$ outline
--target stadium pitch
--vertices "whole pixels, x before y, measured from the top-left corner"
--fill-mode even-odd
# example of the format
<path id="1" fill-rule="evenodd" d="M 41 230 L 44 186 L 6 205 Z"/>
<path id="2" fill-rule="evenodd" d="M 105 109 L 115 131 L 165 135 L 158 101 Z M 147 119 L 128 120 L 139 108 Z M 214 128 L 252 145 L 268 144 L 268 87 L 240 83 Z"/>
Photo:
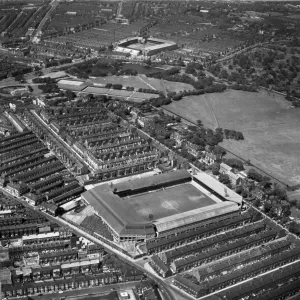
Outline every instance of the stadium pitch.
<path id="1" fill-rule="evenodd" d="M 203 207 L 215 204 L 216 202 L 204 194 L 199 190 L 191 184 L 188 183 L 152 192 L 137 195 L 125 200 L 130 206 L 133 209 L 145 220 L 149 220 L 149 216 L 152 215 L 154 220 L 181 213 Z"/>

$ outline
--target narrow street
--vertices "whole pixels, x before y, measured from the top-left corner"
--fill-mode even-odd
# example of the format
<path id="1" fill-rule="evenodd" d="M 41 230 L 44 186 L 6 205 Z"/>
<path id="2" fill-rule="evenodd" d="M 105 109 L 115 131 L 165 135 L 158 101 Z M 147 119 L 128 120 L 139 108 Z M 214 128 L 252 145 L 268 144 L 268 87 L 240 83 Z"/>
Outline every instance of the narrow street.
<path id="1" fill-rule="evenodd" d="M 38 210 L 38 208 L 30 205 L 26 202 L 17 197 L 13 196 L 9 193 L 4 188 L 0 188 L 3 193 L 10 197 L 12 197 L 21 203 L 25 206 L 33 210 L 37 211 L 41 214 L 46 218 L 62 226 L 66 226 L 70 228 L 72 232 L 89 240 L 95 243 L 104 247 L 108 253 L 114 254 L 116 255 L 125 262 L 133 266 L 142 272 L 157 283 L 160 290 L 165 299 L 162 300 L 185 300 L 187 297 L 163 280 L 159 275 L 151 273 L 144 267 L 143 258 L 136 260 L 133 259 L 119 251 L 102 242 L 86 232 L 73 225 L 59 217 L 54 217 L 44 212 Z M 47 298 L 39 298 L 41 299 L 53 299 L 53 297 Z M 74 292 L 76 293 L 76 289 Z"/>

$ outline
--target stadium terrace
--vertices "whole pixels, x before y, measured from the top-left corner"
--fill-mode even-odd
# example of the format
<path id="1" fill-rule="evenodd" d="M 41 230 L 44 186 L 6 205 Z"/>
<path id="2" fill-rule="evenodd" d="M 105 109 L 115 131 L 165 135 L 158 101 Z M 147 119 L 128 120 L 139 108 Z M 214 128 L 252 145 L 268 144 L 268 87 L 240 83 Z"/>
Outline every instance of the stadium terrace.
<path id="1" fill-rule="evenodd" d="M 169 173 L 161 174 L 146 178 L 135 179 L 115 184 L 103 184 L 92 189 L 82 194 L 82 198 L 85 203 L 92 206 L 96 214 L 103 220 L 113 237 L 115 242 L 119 242 L 129 240 L 142 241 L 160 236 L 168 235 L 177 232 L 183 232 L 196 224 L 204 223 L 224 215 L 225 216 L 239 213 L 239 206 L 238 195 L 227 197 L 221 194 L 225 187 L 217 187 L 214 192 L 207 191 L 204 184 L 198 179 L 185 170 L 179 170 Z"/>

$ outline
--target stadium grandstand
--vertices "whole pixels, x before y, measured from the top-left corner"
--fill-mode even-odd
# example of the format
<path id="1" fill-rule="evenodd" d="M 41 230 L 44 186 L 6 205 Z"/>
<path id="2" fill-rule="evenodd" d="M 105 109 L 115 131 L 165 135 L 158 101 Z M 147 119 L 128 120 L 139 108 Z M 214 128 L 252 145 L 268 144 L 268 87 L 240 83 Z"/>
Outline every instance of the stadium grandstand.
<path id="1" fill-rule="evenodd" d="M 239 215 L 241 201 L 237 201 L 239 196 L 230 191 L 229 197 L 222 196 L 220 185 L 213 193 L 204 189 L 203 186 L 207 186 L 208 183 L 202 185 L 198 179 L 185 170 L 179 170 L 173 172 L 157 175 L 150 177 L 131 180 L 114 184 L 110 183 L 106 183 L 89 190 L 82 194 L 82 200 L 88 206 L 93 207 L 95 213 L 103 222 L 111 233 L 115 242 L 132 241 L 143 241 L 176 233 L 185 232 L 196 226 L 205 225 L 217 220 L 219 221 Z"/>
<path id="2" fill-rule="evenodd" d="M 174 50 L 178 48 L 176 43 L 175 42 L 151 37 L 147 38 L 137 37 L 130 37 L 132 38 L 127 38 L 122 40 L 118 42 L 117 46 L 115 49 L 115 51 L 124 53 L 128 53 L 134 56 L 140 55 L 141 54 L 145 56 L 151 56 L 160 53 L 160 52 Z"/>

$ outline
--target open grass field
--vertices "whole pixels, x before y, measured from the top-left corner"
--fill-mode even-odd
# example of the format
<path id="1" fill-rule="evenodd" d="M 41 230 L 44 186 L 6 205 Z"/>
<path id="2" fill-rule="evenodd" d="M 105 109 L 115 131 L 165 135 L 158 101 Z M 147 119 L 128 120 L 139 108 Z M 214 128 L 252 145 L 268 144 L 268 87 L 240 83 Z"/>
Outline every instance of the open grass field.
<path id="1" fill-rule="evenodd" d="M 157 94 L 143 93 L 139 92 L 135 92 L 132 96 L 131 98 L 138 99 L 147 99 L 156 98 L 160 96 Z"/>
<path id="2" fill-rule="evenodd" d="M 141 80 L 140 80 L 139 76 L 109 76 L 105 77 L 96 77 L 95 79 L 91 79 L 92 82 L 99 83 L 106 85 L 108 83 L 117 84 L 121 84 L 124 86 L 130 86 L 136 88 L 140 88 L 149 89 L 149 86 L 146 84 Z"/>
<path id="3" fill-rule="evenodd" d="M 111 96 L 116 96 L 127 97 L 131 96 L 133 92 L 132 91 L 120 90 L 109 90 L 108 95 Z"/>
<path id="4" fill-rule="evenodd" d="M 300 184 L 300 165 L 299 161 L 300 141 L 300 109 L 291 107 L 289 102 L 284 99 L 282 95 L 276 95 L 269 94 L 265 91 L 261 91 L 257 93 L 230 90 L 223 93 L 218 93 L 187 97 L 180 101 L 174 102 L 165 108 L 192 121 L 202 120 L 205 126 L 212 128 L 220 127 L 242 131 L 245 137 L 244 141 L 225 140 L 222 144 L 228 150 L 245 159 L 250 159 L 251 162 L 273 176 L 291 185 Z"/>
<path id="5" fill-rule="evenodd" d="M 165 87 L 168 92 L 175 92 L 177 93 L 185 90 L 189 91 L 190 90 L 194 90 L 194 87 L 191 85 L 186 83 L 178 82 L 172 82 L 164 80 L 163 79 L 163 83 Z"/>
<path id="6" fill-rule="evenodd" d="M 166 91 L 173 91 L 177 92 L 187 90 L 194 90 L 193 86 L 189 84 L 177 82 L 171 82 L 154 78 L 149 78 L 144 75 L 140 75 L 136 76 L 116 76 L 98 77 L 90 79 L 91 82 L 105 85 L 108 83 L 117 84 L 121 84 L 124 86 L 130 86 L 136 89 L 140 88 L 147 89 L 152 89 L 165 92 Z"/>
<path id="7" fill-rule="evenodd" d="M 190 184 L 185 184 L 158 191 L 139 195 L 130 198 L 126 200 L 138 214 L 146 220 L 149 220 L 149 214 L 152 214 L 155 220 L 165 217 L 173 215 L 203 207 L 215 204 L 213 200 L 205 195 L 195 187 Z"/>
<path id="8" fill-rule="evenodd" d="M 192 85 L 184 83 L 178 82 L 172 82 L 164 80 L 160 80 L 155 78 L 146 77 L 145 75 L 140 75 L 141 80 L 143 80 L 148 86 L 147 88 L 151 87 L 150 86 L 154 89 L 165 92 L 166 91 L 174 92 L 178 92 L 186 90 L 194 90 L 194 88 Z"/>

